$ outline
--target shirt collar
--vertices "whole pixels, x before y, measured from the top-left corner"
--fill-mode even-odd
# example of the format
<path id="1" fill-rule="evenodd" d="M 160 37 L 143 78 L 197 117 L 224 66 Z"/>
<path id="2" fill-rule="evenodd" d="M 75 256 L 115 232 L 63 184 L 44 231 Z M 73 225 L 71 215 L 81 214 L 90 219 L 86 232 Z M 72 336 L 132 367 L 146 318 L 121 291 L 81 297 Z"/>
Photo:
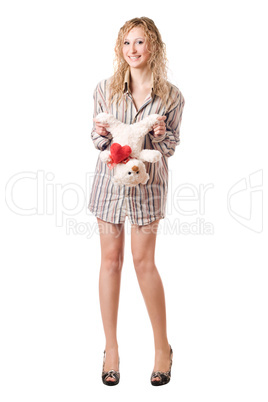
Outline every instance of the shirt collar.
<path id="1" fill-rule="evenodd" d="M 129 67 L 126 71 L 124 81 L 124 93 L 126 92 L 130 92 L 130 70 Z M 153 73 L 152 71 L 151 80 L 151 87 L 152 93 L 154 88 L 153 89 L 154 77 Z"/>

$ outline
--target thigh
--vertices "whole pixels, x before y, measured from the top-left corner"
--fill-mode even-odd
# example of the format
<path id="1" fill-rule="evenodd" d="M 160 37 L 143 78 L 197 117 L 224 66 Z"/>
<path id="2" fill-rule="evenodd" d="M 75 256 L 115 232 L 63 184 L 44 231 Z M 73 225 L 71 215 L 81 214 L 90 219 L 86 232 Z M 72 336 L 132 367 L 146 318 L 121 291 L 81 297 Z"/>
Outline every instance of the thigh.
<path id="1" fill-rule="evenodd" d="M 115 224 L 101 220 L 100 218 L 97 218 L 98 225 L 99 229 L 101 249 L 101 254 L 102 258 L 107 258 L 107 257 L 111 258 L 113 255 L 115 258 L 119 255 L 123 259 L 124 251 L 125 236 L 124 229 L 124 223 L 120 224 Z"/>
<path id="2" fill-rule="evenodd" d="M 156 241 L 158 227 L 160 219 L 158 219 L 147 225 L 142 226 L 134 225 L 131 226 L 131 249 L 133 257 L 134 263 L 144 260 L 154 262 L 154 258 Z"/>

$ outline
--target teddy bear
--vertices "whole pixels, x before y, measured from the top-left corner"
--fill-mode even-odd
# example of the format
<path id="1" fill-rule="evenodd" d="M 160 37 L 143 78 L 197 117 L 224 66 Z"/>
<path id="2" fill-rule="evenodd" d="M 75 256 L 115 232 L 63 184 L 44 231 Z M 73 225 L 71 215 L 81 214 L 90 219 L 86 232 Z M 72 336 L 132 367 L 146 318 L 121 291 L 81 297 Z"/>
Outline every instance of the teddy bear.
<path id="1" fill-rule="evenodd" d="M 159 114 L 153 114 L 148 116 L 142 120 L 133 124 L 125 124 L 116 119 L 112 114 L 105 113 L 101 113 L 96 116 L 97 121 L 104 124 L 109 124 L 108 130 L 112 135 L 112 143 L 109 151 L 107 150 L 101 151 L 100 156 L 102 162 L 106 163 L 110 170 L 113 170 L 114 175 L 112 177 L 113 183 L 120 185 L 124 185 L 132 187 L 141 184 L 146 184 L 149 178 L 144 162 L 156 163 L 160 160 L 162 156 L 160 152 L 156 150 L 142 149 L 143 141 L 145 136 L 152 128 L 152 126 L 158 122 Z"/>

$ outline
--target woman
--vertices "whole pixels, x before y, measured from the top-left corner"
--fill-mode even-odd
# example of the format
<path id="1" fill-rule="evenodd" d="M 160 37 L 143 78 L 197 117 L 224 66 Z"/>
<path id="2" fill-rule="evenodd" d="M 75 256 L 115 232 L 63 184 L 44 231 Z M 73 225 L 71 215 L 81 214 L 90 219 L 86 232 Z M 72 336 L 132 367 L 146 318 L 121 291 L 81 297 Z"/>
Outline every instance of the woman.
<path id="1" fill-rule="evenodd" d="M 95 147 L 99 150 L 110 149 L 112 136 L 107 125 L 99 123 L 95 118 L 98 113 L 103 112 L 111 113 L 119 120 L 127 124 L 132 124 L 154 113 L 159 114 L 158 122 L 144 140 L 144 149 L 156 149 L 163 154 L 159 162 L 152 164 L 145 162 L 146 169 L 150 177 L 146 185 L 139 185 L 135 187 L 115 186 L 111 180 L 113 172 L 98 158 L 88 208 L 97 218 L 99 227 L 101 250 L 101 264 L 99 282 L 100 305 L 106 341 L 103 362 L 102 380 L 105 385 L 117 385 L 120 377 L 118 347 L 116 332 L 121 273 L 124 255 L 124 222 L 127 215 L 131 223 L 131 247 L 134 265 L 138 281 L 150 318 L 154 335 L 155 357 L 154 368 L 150 379 L 152 385 L 163 385 L 170 381 L 173 352 L 167 338 L 165 300 L 163 285 L 154 261 L 156 238 L 159 219 L 164 219 L 168 186 L 168 158 L 174 154 L 175 148 L 180 142 L 179 134 L 183 109 L 185 101 L 179 89 L 167 81 L 167 74 L 165 45 L 157 28 L 151 19 L 144 17 L 129 20 L 120 29 L 115 48 L 116 62 L 114 75 L 98 84 L 94 93 L 94 125 L 91 136 Z"/>

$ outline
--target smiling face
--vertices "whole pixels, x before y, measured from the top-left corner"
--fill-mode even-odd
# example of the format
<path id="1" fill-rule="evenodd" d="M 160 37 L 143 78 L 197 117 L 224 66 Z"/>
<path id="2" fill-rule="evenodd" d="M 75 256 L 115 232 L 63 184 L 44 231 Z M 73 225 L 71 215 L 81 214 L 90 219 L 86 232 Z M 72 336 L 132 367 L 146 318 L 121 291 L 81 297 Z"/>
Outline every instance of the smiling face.
<path id="1" fill-rule="evenodd" d="M 129 31 L 125 36 L 122 49 L 124 58 L 131 68 L 142 68 L 147 66 L 148 61 L 150 57 L 150 54 L 144 33 L 144 30 L 140 27 L 136 27 Z"/>

